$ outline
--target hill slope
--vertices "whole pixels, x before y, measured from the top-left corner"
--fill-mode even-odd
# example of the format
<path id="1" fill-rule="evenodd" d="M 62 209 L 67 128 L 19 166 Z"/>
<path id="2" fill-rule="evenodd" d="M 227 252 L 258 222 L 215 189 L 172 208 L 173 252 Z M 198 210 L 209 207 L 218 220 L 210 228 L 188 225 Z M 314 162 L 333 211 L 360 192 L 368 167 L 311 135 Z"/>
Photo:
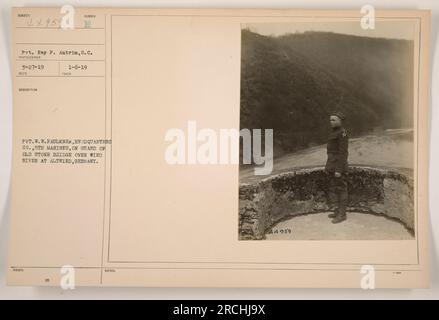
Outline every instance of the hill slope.
<path id="1" fill-rule="evenodd" d="M 335 108 L 343 109 L 349 118 L 346 124 L 351 136 L 359 136 L 369 132 L 375 128 L 403 128 L 412 127 L 413 77 L 413 41 L 372 38 L 321 32 L 308 32 L 277 37 L 262 36 L 247 30 L 242 30 L 241 99 L 240 128 L 274 128 L 275 156 L 325 142 L 328 131 L 328 115 Z"/>

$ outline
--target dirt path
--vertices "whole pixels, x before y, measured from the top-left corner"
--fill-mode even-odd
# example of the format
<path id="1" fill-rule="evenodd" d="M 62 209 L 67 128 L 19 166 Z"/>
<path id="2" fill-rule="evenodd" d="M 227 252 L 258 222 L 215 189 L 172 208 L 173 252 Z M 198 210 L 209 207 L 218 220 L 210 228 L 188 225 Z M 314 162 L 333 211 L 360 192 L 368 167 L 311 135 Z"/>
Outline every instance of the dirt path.
<path id="1" fill-rule="evenodd" d="M 386 130 L 383 134 L 377 135 L 369 135 L 357 138 L 351 138 L 349 141 L 349 165 L 358 165 L 391 168 L 397 168 L 406 172 L 407 174 L 412 175 L 411 170 L 414 166 L 413 153 L 413 131 L 410 129 L 396 129 L 392 130 Z M 326 145 L 324 144 L 282 156 L 274 159 L 272 175 L 299 168 L 315 167 L 324 166 L 327 158 L 326 151 Z M 240 183 L 247 183 L 255 182 L 265 178 L 268 176 L 255 176 L 253 167 L 247 167 L 245 168 L 240 168 Z"/>
<path id="2" fill-rule="evenodd" d="M 299 216 L 280 222 L 272 228 L 271 233 L 266 234 L 266 240 L 401 240 L 414 239 L 403 225 L 395 221 L 390 220 L 385 217 L 361 213 L 352 213 L 348 212 L 346 221 L 338 224 L 332 224 L 330 219 L 327 217 L 328 213 L 319 213 Z"/>

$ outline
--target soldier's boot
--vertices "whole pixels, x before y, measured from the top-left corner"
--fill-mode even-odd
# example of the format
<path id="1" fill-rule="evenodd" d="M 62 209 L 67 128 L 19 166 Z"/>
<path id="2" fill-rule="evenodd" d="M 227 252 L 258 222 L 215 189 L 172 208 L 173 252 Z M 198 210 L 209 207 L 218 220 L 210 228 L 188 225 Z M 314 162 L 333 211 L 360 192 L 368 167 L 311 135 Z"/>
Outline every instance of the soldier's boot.
<path id="1" fill-rule="evenodd" d="M 338 198 L 339 202 L 338 211 L 336 215 L 332 221 L 333 224 L 341 223 L 347 219 L 346 213 L 347 201 L 347 194 L 346 192 L 342 192 L 338 194 Z"/>
<path id="2" fill-rule="evenodd" d="M 331 218 L 335 218 L 337 215 L 339 211 L 339 208 L 335 208 L 333 213 L 329 214 L 328 217 Z"/>

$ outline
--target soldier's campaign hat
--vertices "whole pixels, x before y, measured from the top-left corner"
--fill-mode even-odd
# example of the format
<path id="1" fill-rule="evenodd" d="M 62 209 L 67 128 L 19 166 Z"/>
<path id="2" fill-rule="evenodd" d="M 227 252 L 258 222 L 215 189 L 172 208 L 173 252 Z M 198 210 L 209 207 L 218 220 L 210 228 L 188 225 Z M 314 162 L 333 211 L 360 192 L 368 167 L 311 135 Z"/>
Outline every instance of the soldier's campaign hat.
<path id="1" fill-rule="evenodd" d="M 332 112 L 331 115 L 337 116 L 339 119 L 344 120 L 346 119 L 345 114 L 340 110 L 336 110 Z"/>

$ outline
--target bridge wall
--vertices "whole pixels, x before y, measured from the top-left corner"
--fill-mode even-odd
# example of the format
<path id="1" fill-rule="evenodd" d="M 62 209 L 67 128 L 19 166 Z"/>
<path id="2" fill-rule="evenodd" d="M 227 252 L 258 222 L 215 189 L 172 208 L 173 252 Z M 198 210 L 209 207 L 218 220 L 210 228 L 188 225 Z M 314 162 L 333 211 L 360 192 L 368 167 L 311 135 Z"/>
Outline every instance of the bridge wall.
<path id="1" fill-rule="evenodd" d="M 329 178 L 322 168 L 302 169 L 273 176 L 253 184 L 241 184 L 239 192 L 239 236 L 240 240 L 263 239 L 267 230 L 280 221 L 299 215 L 314 213 L 325 212 L 333 210 L 330 205 L 333 201 L 333 195 L 328 191 Z M 414 232 L 414 210 L 413 179 L 401 173 L 389 170 L 365 167 L 351 167 L 348 176 L 348 187 L 349 199 L 347 211 L 383 215 L 403 223 L 409 231 Z"/>

